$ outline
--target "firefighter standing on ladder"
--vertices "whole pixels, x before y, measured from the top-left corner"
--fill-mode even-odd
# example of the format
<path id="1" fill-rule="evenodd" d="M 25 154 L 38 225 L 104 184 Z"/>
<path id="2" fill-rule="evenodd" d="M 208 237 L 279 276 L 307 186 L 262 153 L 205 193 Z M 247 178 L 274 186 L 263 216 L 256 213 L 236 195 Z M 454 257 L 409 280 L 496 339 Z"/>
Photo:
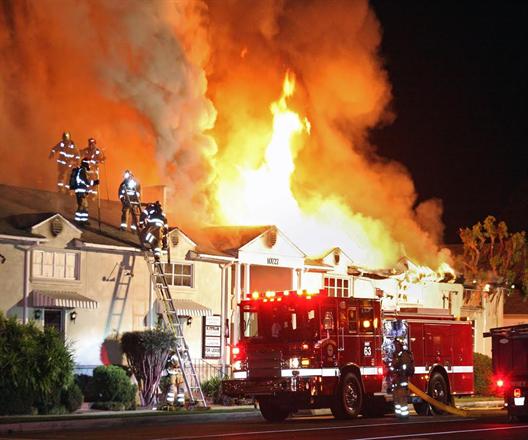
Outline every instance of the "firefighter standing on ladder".
<path id="1" fill-rule="evenodd" d="M 99 179 L 91 180 L 88 177 L 88 173 L 90 169 L 88 160 L 81 160 L 81 166 L 73 169 L 70 178 L 70 187 L 75 193 L 77 201 L 77 209 L 74 218 L 79 225 L 89 225 L 88 216 L 89 218 L 88 209 L 88 202 L 87 197 L 91 188 L 99 184 Z"/>
<path id="2" fill-rule="evenodd" d="M 395 415 L 399 418 L 409 418 L 409 410 L 408 405 L 410 396 L 408 386 L 409 379 L 414 373 L 414 360 L 411 352 L 402 343 L 399 339 L 394 339 L 394 353 L 389 368 L 391 375 L 392 388 L 393 394 Z"/>
<path id="3" fill-rule="evenodd" d="M 80 159 L 79 151 L 72 140 L 69 132 L 64 132 L 61 141 L 54 146 L 51 150 L 49 156 L 50 159 L 56 155 L 56 160 L 58 169 L 57 186 L 59 192 L 66 192 L 69 186 L 67 180 L 70 175 L 70 170 L 75 167 L 77 167 Z"/>
<path id="4" fill-rule="evenodd" d="M 137 230 L 132 210 L 140 211 L 140 185 L 129 170 L 126 170 L 124 174 L 124 179 L 120 185 L 118 193 L 122 206 L 121 224 L 120 226 L 121 230 L 127 230 L 129 223 L 133 232 Z"/>
<path id="5" fill-rule="evenodd" d="M 99 168 L 100 164 L 104 163 L 106 158 L 103 152 L 96 144 L 96 140 L 93 138 L 89 138 L 87 147 L 81 150 L 81 157 L 87 160 L 90 166 L 90 170 L 89 177 L 96 179 L 99 179 Z M 89 191 L 91 196 L 94 197 L 97 195 L 97 188 L 91 188 Z"/>
<path id="6" fill-rule="evenodd" d="M 146 244 L 154 254 L 156 260 L 159 260 L 161 256 L 161 250 L 167 248 L 166 238 L 168 231 L 168 226 L 166 217 L 164 214 L 160 203 L 157 201 L 154 203 L 149 203 L 141 213 L 140 224 L 142 228 L 141 233 L 141 239 L 142 243 Z"/>

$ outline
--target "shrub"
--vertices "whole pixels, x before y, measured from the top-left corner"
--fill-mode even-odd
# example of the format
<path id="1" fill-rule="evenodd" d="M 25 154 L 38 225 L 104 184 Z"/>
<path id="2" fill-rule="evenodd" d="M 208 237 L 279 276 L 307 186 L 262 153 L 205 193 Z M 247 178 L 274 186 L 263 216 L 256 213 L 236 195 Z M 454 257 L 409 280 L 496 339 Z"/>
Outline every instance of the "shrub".
<path id="1" fill-rule="evenodd" d="M 135 396 L 137 388 L 131 382 L 125 371 L 121 368 L 117 366 L 100 366 L 94 369 L 93 376 L 93 390 L 94 396 L 97 402 L 118 402 L 123 404 L 125 409 L 131 409 L 135 407 Z"/>
<path id="2" fill-rule="evenodd" d="M 89 375 L 82 374 L 75 376 L 75 382 L 80 389 L 84 397 L 84 401 L 88 402 L 92 402 L 97 400 L 97 396 L 94 389 L 93 377 Z"/>
<path id="3" fill-rule="evenodd" d="M 0 414 L 18 414 L 47 413 L 59 411 L 62 389 L 70 385 L 73 379 L 73 357 L 70 349 L 54 329 L 47 328 L 42 331 L 33 324 L 21 324 L 14 318 L 7 318 L 0 314 Z"/>
<path id="4" fill-rule="evenodd" d="M 174 346 L 176 341 L 175 336 L 171 333 L 156 328 L 156 330 L 151 330 L 131 332 L 124 333 L 121 340 L 122 349 L 126 356 L 129 365 L 139 385 L 141 404 L 143 406 L 149 406 L 155 404 L 157 399 L 157 393 L 161 375 Z"/>
<path id="5" fill-rule="evenodd" d="M 106 402 L 94 402 L 91 406 L 92 409 L 104 410 L 113 411 L 123 411 L 131 408 L 127 408 L 125 404 L 121 402 L 108 401 Z"/>
<path id="6" fill-rule="evenodd" d="M 492 359 L 488 356 L 478 353 L 474 353 L 474 369 L 475 393 L 479 395 L 489 396 L 493 394 L 492 381 Z"/>
<path id="7" fill-rule="evenodd" d="M 61 402 L 64 406 L 68 412 L 73 412 L 79 409 L 83 402 L 83 394 L 80 388 L 76 383 L 72 383 L 72 384 L 62 391 Z"/>
<path id="8" fill-rule="evenodd" d="M 204 393 L 205 397 L 209 398 L 213 403 L 221 403 L 221 379 L 217 376 L 205 381 L 201 384 L 203 393 Z"/>

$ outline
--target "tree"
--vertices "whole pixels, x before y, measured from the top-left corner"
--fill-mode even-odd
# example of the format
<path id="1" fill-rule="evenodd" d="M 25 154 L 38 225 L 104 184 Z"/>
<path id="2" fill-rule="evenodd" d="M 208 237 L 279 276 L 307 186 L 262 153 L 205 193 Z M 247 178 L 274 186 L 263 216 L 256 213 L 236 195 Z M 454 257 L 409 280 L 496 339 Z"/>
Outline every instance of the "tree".
<path id="1" fill-rule="evenodd" d="M 465 284 L 472 284 L 476 290 L 494 293 L 503 292 L 516 284 L 522 287 L 523 293 L 528 292 L 527 244 L 525 231 L 512 233 L 508 231 L 508 227 L 504 221 L 497 222 L 494 216 L 488 216 L 483 222 L 479 222 L 470 228 L 461 228 L 459 234 L 463 244 L 464 251 L 457 261 L 457 268 L 463 275 Z"/>
<path id="2" fill-rule="evenodd" d="M 176 340 L 173 334 L 157 329 L 151 330 L 131 332 L 124 333 L 121 339 L 121 344 L 123 352 L 126 356 L 130 367 L 137 380 L 140 394 L 141 406 L 150 406 L 156 404 L 157 392 L 162 372 L 166 365 L 167 361 L 175 346 Z"/>

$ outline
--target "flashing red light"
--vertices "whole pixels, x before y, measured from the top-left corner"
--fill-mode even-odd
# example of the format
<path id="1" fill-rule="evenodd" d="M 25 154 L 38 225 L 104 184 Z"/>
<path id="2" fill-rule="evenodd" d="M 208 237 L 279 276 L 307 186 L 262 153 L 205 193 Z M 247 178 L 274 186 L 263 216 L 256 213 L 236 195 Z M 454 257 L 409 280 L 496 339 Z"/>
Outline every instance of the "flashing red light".
<path id="1" fill-rule="evenodd" d="M 504 387 L 504 380 L 502 379 L 498 379 L 496 382 L 497 387 L 501 388 Z"/>
<path id="2" fill-rule="evenodd" d="M 515 398 L 521 397 L 521 389 L 519 388 L 515 388 L 513 392 L 514 399 Z"/>
<path id="3" fill-rule="evenodd" d="M 235 358 L 239 353 L 240 355 L 240 348 L 238 346 L 234 346 L 236 347 L 233 347 L 232 352 L 232 353 Z"/>

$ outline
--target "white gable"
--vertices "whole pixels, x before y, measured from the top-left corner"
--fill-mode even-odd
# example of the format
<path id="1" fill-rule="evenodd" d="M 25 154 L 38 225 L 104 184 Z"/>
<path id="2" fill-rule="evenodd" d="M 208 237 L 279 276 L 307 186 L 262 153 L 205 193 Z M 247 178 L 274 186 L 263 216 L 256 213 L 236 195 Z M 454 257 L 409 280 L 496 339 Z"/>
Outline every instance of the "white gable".
<path id="1" fill-rule="evenodd" d="M 268 266 L 303 268 L 305 255 L 283 232 L 276 228 L 270 227 L 270 228 L 239 249 L 238 258 L 241 263 L 245 263 Z M 276 233 L 273 238 L 274 230 Z"/>

